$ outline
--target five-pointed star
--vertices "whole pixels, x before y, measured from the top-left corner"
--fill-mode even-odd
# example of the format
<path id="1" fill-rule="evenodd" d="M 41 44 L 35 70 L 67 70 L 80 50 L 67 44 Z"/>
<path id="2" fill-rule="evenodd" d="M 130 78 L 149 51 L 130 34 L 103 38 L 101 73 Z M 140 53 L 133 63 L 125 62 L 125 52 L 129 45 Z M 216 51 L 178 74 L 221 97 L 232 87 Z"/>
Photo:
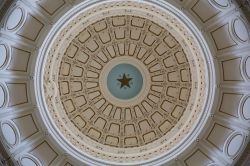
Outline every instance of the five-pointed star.
<path id="1" fill-rule="evenodd" d="M 120 88 L 124 88 L 122 87 L 126 86 L 130 88 L 130 84 L 128 83 L 134 78 L 127 78 L 125 74 L 124 72 L 123 77 L 122 79 L 117 79 L 121 84 Z"/>

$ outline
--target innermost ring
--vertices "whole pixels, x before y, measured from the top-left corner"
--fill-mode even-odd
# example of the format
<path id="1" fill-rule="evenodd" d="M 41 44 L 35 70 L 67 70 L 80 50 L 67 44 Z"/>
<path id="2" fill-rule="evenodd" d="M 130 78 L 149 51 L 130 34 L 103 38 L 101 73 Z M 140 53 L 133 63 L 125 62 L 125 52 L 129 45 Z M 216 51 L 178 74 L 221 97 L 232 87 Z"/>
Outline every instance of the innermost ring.
<path id="1" fill-rule="evenodd" d="M 109 73 L 107 79 L 107 85 L 108 89 L 113 96 L 120 99 L 127 100 L 132 98 L 138 95 L 140 92 L 142 88 L 143 84 L 143 78 L 141 73 L 138 69 L 138 68 L 130 64 L 124 63 L 120 64 L 119 64 L 113 67 Z"/>

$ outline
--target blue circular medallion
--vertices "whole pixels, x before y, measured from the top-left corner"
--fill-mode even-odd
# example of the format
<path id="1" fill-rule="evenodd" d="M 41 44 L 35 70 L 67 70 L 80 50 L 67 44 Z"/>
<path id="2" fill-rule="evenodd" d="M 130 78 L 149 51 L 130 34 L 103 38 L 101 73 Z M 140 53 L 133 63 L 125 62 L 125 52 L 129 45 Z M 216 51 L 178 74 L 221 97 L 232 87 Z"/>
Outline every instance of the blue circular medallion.
<path id="1" fill-rule="evenodd" d="M 125 100 L 130 99 L 138 95 L 142 88 L 143 84 L 143 80 L 141 72 L 134 66 L 130 64 L 124 63 L 120 64 L 119 64 L 112 68 L 108 75 L 107 80 L 107 85 L 108 89 L 113 96 L 119 98 L 119 99 L 123 99 Z"/>

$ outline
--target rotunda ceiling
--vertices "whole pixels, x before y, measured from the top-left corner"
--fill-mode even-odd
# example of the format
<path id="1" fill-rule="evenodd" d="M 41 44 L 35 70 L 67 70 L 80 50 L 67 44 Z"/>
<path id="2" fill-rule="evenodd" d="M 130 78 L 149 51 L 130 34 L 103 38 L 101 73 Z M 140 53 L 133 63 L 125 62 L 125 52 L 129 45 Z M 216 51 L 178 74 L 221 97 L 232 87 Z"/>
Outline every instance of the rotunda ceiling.
<path id="1" fill-rule="evenodd" d="M 173 150 L 183 142 L 187 142 L 188 135 L 197 134 L 194 130 L 198 124 L 199 117 L 206 117 L 208 111 L 204 111 L 206 98 L 212 94 L 213 86 L 208 91 L 209 83 L 208 78 L 209 72 L 204 61 L 210 58 L 208 52 L 204 53 L 195 36 L 180 18 L 174 16 L 175 12 L 166 10 L 140 2 L 122 1 L 110 2 L 97 5 L 88 10 L 77 13 L 63 28 L 58 30 L 56 38 L 53 43 L 49 43 L 43 76 L 44 96 L 51 116 L 57 127 L 67 140 L 83 153 L 89 153 L 99 158 L 116 162 L 132 163 L 152 159 Z M 212 76 L 209 81 L 213 82 Z M 209 64 L 211 69 L 213 64 Z M 91 11 L 99 11 L 98 13 Z"/>
<path id="2" fill-rule="evenodd" d="M 16 165 L 34 166 L 112 165 L 138 165 L 201 166 L 234 165 L 249 141 L 249 116 L 248 110 L 250 105 L 249 88 L 250 75 L 249 68 L 249 25 L 235 3 L 227 0 L 174 1 L 150 0 L 145 1 L 129 0 L 89 0 L 85 1 L 69 0 L 61 0 L 23 1 L 13 2 L 4 19 L 0 34 L 0 140 Z"/>

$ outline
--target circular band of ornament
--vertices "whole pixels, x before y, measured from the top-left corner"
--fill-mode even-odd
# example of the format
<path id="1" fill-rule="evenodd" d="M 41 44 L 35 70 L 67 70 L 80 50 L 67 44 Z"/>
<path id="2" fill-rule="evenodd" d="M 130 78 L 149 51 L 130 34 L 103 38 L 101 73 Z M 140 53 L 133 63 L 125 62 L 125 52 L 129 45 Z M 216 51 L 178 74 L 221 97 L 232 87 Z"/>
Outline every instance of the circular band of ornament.
<path id="1" fill-rule="evenodd" d="M 90 25 L 78 34 L 69 45 L 62 59 L 58 77 L 59 96 L 62 103 L 61 110 L 65 110 L 66 115 L 70 121 L 75 127 L 79 131 L 77 135 L 87 136 L 93 140 L 100 143 L 111 147 L 128 148 L 133 148 L 148 144 L 163 137 L 167 140 L 178 132 L 177 127 L 185 119 L 184 113 L 188 114 L 186 110 L 189 102 L 189 98 L 195 98 L 197 91 L 192 86 L 192 81 L 198 81 L 195 75 L 191 75 L 191 70 L 197 72 L 195 68 L 190 68 L 189 61 L 192 61 L 192 57 L 188 57 L 182 46 L 170 33 L 148 19 L 136 16 L 124 15 L 125 16 L 109 17 L 100 20 Z M 136 66 L 139 70 L 143 77 L 143 85 L 142 90 L 138 96 L 129 100 L 124 100 L 118 99 L 111 94 L 107 86 L 108 81 L 107 76 L 114 67 L 124 63 Z M 133 36 L 125 34 L 133 34 L 133 23 L 139 23 L 140 21 L 142 25 L 146 22 L 148 31 L 140 36 L 141 40 L 134 40 Z M 116 34 L 116 30 L 124 32 L 124 39 L 117 38 L 120 34 Z M 118 28 L 116 28 L 116 20 L 124 20 Z M 156 44 L 148 43 L 148 40 L 152 40 L 158 37 Z M 104 40 L 101 36 L 110 36 L 108 41 Z M 101 60 L 104 56 L 108 60 L 105 62 Z M 89 36 L 100 36 L 93 39 Z M 134 47 L 134 51 L 130 51 L 130 47 Z M 92 25 L 94 30 L 90 34 Z M 112 25 L 107 25 L 110 20 Z M 98 29 L 103 25 L 103 30 Z M 126 28 L 131 33 L 125 32 Z M 113 31 L 116 35 L 111 35 Z"/>
<path id="2" fill-rule="evenodd" d="M 88 156 L 96 161 L 115 164 L 120 163 L 133 164 L 144 163 L 154 160 L 158 160 L 162 157 L 171 159 L 193 141 L 206 121 L 210 110 L 206 103 L 213 99 L 214 89 L 210 84 L 215 79 L 208 73 L 214 70 L 211 62 L 208 67 L 206 62 L 210 54 L 201 49 L 200 44 L 190 30 L 180 19 L 173 15 L 174 10 L 170 5 L 167 10 L 143 2 L 127 1 L 109 1 L 102 3 L 98 3 L 83 11 L 80 4 L 73 15 L 69 13 L 65 20 L 71 19 L 63 26 L 58 23 L 50 34 L 55 34 L 48 37 L 47 42 L 42 52 L 47 54 L 41 65 L 44 69 L 41 74 L 43 79 L 37 83 L 43 95 L 45 114 L 41 113 L 52 131 L 54 137 L 61 140 L 65 147 L 78 156 Z M 110 64 L 114 62 L 113 66 L 117 65 L 116 59 L 121 59 L 125 62 L 132 58 L 136 60 L 127 62 L 137 67 L 142 74 L 144 87 L 140 92 L 139 98 L 133 103 L 123 105 L 112 98 L 107 92 L 105 73 L 111 70 Z M 70 149 L 78 149 L 76 151 Z"/>

